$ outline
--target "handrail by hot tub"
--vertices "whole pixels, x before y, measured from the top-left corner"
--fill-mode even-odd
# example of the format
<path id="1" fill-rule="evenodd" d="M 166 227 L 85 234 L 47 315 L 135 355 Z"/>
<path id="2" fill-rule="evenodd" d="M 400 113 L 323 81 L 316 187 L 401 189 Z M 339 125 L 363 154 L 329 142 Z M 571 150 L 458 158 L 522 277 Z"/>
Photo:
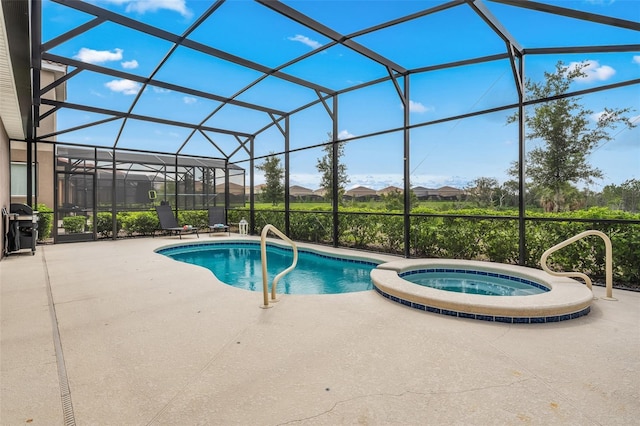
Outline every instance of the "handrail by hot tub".
<path id="1" fill-rule="evenodd" d="M 271 298 L 272 302 L 276 302 L 276 287 L 279 280 L 296 267 L 298 258 L 298 254 L 297 245 L 283 233 L 274 226 L 270 224 L 268 224 L 263 227 L 261 234 L 261 259 L 262 267 L 263 289 L 264 305 L 260 306 L 263 308 L 269 308 L 268 287 L 266 245 L 266 237 L 269 231 L 271 231 L 290 244 L 293 250 L 293 262 L 288 268 L 276 275 L 272 283 L 271 292 Z"/>
<path id="2" fill-rule="evenodd" d="M 605 245 L 606 292 L 605 300 L 618 300 L 612 297 L 612 245 L 608 236 L 601 231 L 593 230 L 587 230 L 568 239 L 550 248 L 543 253 L 540 261 L 542 269 L 548 273 L 555 276 L 578 277 L 584 280 L 588 288 L 592 291 L 592 281 L 587 275 L 579 272 L 556 272 L 549 269 L 546 263 L 549 255 L 558 250 L 584 237 L 593 235 L 601 237 L 604 241 Z"/>

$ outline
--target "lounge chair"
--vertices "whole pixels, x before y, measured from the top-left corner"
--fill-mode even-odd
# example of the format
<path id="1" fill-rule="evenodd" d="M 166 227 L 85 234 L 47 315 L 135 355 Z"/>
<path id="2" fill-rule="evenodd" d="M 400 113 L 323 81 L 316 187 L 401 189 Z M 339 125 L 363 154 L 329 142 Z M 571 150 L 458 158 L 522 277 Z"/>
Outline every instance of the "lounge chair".
<path id="1" fill-rule="evenodd" d="M 227 232 L 229 236 L 230 234 L 229 226 L 226 223 L 225 207 L 209 207 L 208 212 L 209 226 L 210 232 Z"/>
<path id="2" fill-rule="evenodd" d="M 197 227 L 192 227 L 189 225 L 179 226 L 175 216 L 172 210 L 170 205 L 166 204 L 160 205 L 155 208 L 157 213 L 160 224 L 161 230 L 167 232 L 171 235 L 176 234 L 181 238 L 183 232 L 188 232 L 193 233 L 194 231 L 199 239 L 199 236 Z"/>

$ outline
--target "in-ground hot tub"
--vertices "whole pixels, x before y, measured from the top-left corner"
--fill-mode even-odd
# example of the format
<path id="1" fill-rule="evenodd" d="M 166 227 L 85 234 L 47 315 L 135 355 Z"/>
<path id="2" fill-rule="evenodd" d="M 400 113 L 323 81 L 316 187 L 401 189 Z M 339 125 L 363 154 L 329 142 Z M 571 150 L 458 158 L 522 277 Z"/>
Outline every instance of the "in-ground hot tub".
<path id="1" fill-rule="evenodd" d="M 371 273 L 374 289 L 383 296 L 393 301 L 419 310 L 464 318 L 511 323 L 536 323 L 555 322 L 577 318 L 589 314 L 593 296 L 592 292 L 583 284 L 570 278 L 553 276 L 543 271 L 519 266 L 477 261 L 434 259 L 404 259 L 379 265 Z M 543 290 L 537 294 L 530 294 L 525 290 L 510 296 L 476 294 L 465 292 L 450 291 L 425 286 L 410 282 L 407 278 L 414 274 L 427 274 L 432 272 L 494 277 L 504 280 L 517 282 L 519 286 L 531 286 Z"/>

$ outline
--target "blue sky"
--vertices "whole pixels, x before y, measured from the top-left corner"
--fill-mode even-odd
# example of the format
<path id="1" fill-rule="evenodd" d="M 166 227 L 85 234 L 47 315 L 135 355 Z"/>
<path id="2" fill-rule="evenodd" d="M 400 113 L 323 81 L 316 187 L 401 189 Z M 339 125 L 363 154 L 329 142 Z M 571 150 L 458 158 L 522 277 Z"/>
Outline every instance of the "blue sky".
<path id="1" fill-rule="evenodd" d="M 285 73 L 337 91 L 388 75 L 386 68 L 343 46 L 323 47 L 331 40 L 253 1 L 229 0 L 190 35 L 189 39 L 269 68 L 278 67 L 302 55 L 317 52 L 305 61 L 281 69 Z M 517 157 L 517 126 L 505 124 L 511 110 L 411 130 L 411 186 L 435 187 L 450 185 L 461 187 L 480 176 L 505 180 L 508 167 Z M 506 46 L 466 4 L 355 38 L 356 42 L 408 69 L 502 53 Z M 134 81 L 83 71 L 68 81 L 68 102 L 127 112 L 140 93 L 132 113 L 252 133 L 272 122 L 266 113 L 228 104 L 210 118 L 221 102 L 159 87 L 145 87 Z M 517 94 L 508 61 L 494 62 L 410 76 L 410 121 L 417 124 L 516 102 Z M 148 78 L 172 47 L 172 43 L 107 22 L 52 48 L 49 53 Z M 488 2 L 487 7 L 524 48 L 626 44 L 640 44 L 640 33 Z M 154 76 L 156 80 L 226 97 L 233 96 L 260 78 L 262 73 L 180 46 Z M 437 0 L 389 1 L 305 1 L 282 2 L 344 35 L 445 3 Z M 339 96 L 338 133 L 345 139 L 403 126 L 403 106 L 393 85 L 387 82 Z M 365 185 L 378 189 L 390 185 L 403 186 L 403 137 L 401 131 L 347 142 L 344 157 L 351 182 L 348 186 Z M 190 129 L 131 120 L 121 130 L 121 119 L 59 136 L 58 141 L 111 147 L 121 131 L 118 147 L 173 152 L 190 136 Z M 576 91 L 640 77 L 640 52 L 526 56 L 526 77 L 538 81 L 561 60 L 567 64 L 588 61 L 587 78 L 574 84 Z M 205 0 L 94 0 L 86 2 L 180 35 L 212 4 Z M 591 189 L 640 177 L 640 127 L 630 130 L 619 128 L 611 133 L 614 139 L 595 150 L 590 160 L 606 177 Z M 317 99 L 315 92 L 271 75 L 237 96 L 236 100 L 287 112 Z M 332 125 L 324 106 L 317 105 L 290 117 L 291 149 L 325 142 Z M 582 96 L 582 104 L 596 115 L 606 107 L 633 107 L 629 116 L 640 125 L 640 85 Z M 558 0 L 545 3 L 640 22 L 640 7 L 635 0 Z M 92 16 L 46 0 L 43 4 L 43 38 L 45 42 L 89 20 Z M 317 189 L 319 180 L 315 167 L 320 149 L 292 153 L 291 183 Z M 256 156 L 284 150 L 283 135 L 274 126 L 256 137 Z M 58 114 L 58 129 L 65 129 L 106 118 L 108 116 L 62 109 Z M 221 153 L 197 132 L 182 149 L 182 153 L 220 157 Z M 210 132 L 206 134 L 228 155 L 239 146 L 234 136 Z M 242 150 L 230 159 L 237 162 L 249 158 Z M 527 141 L 527 147 L 535 147 L 538 141 Z"/>

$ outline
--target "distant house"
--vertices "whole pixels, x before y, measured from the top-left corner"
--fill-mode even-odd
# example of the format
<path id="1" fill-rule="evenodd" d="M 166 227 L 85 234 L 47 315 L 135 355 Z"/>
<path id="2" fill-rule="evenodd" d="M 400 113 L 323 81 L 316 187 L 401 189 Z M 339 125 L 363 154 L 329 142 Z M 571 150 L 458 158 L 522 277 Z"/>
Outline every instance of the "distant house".
<path id="1" fill-rule="evenodd" d="M 345 195 L 345 199 L 352 199 L 356 201 L 364 201 L 369 200 L 378 199 L 379 197 L 376 191 L 370 188 L 362 186 L 358 186 L 346 191 L 344 195 Z"/>
<path id="2" fill-rule="evenodd" d="M 264 191 L 264 189 L 266 186 L 266 184 L 260 184 L 254 186 L 254 193 L 255 195 L 260 194 Z M 249 194 L 249 188 L 246 188 L 246 193 Z"/>
<path id="3" fill-rule="evenodd" d="M 416 186 L 411 189 L 411 190 L 419 200 L 431 200 L 438 199 L 439 197 L 437 191 L 437 190 L 420 186 Z"/>
<path id="4" fill-rule="evenodd" d="M 326 194 L 326 190 L 323 188 L 319 188 L 313 191 L 314 195 L 315 195 L 321 199 L 325 199 L 324 198 Z"/>
<path id="5" fill-rule="evenodd" d="M 312 190 L 308 188 L 297 185 L 289 186 L 289 195 L 291 201 L 316 201 L 323 198 L 319 195 Z"/>
<path id="6" fill-rule="evenodd" d="M 402 194 L 404 192 L 403 189 L 395 186 L 389 186 L 375 192 L 380 196 L 385 195 L 392 193 L 398 193 Z"/>
<path id="7" fill-rule="evenodd" d="M 439 199 L 444 200 L 460 200 L 465 194 L 463 190 L 449 186 L 443 186 L 443 187 L 436 189 Z"/>

